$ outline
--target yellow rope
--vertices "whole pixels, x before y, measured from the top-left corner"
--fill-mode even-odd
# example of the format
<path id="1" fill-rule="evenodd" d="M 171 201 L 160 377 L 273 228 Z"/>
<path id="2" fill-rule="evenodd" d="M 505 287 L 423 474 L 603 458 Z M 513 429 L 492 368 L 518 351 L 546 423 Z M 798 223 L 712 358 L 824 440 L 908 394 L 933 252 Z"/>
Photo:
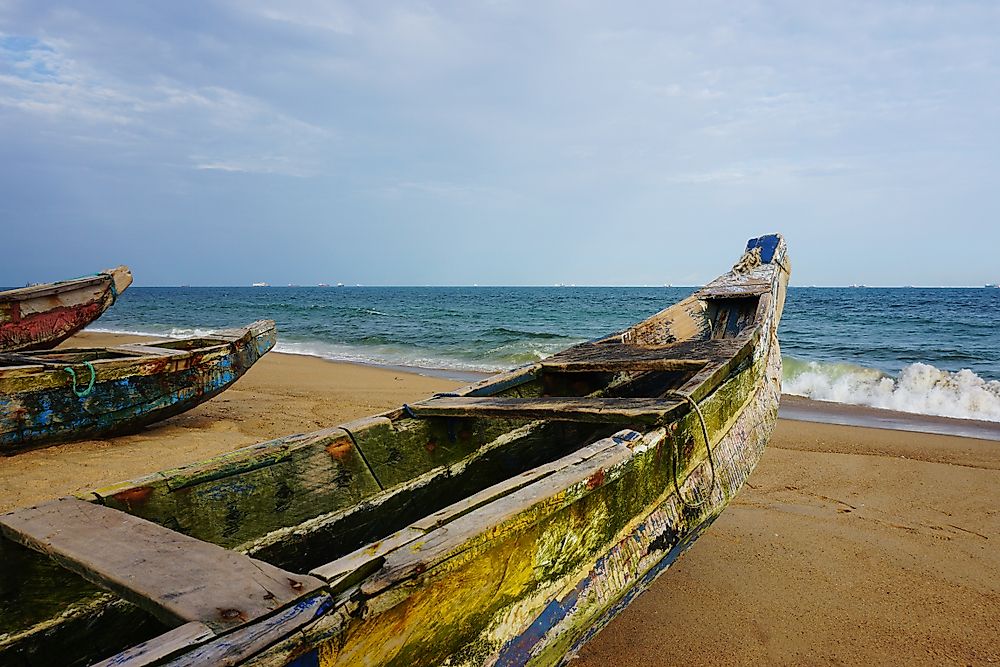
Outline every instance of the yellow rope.
<path id="1" fill-rule="evenodd" d="M 760 247 L 755 247 L 746 251 L 740 259 L 732 268 L 733 274 L 745 274 L 762 265 L 761 252 Z"/>

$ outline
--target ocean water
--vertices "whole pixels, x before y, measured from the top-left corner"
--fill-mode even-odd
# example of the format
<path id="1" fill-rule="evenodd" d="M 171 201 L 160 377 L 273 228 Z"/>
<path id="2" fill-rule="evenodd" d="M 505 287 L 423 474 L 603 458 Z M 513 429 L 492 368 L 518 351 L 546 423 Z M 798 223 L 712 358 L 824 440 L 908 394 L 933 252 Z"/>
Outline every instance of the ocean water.
<path id="1" fill-rule="evenodd" d="M 277 350 L 346 361 L 453 371 L 495 371 L 541 359 L 574 343 L 617 331 L 689 295 L 694 288 L 582 287 L 359 287 L 130 288 L 90 330 L 176 336 L 195 335 L 264 318 L 277 320 L 279 332 Z M 1000 289 L 850 288 L 790 288 L 779 333 L 784 359 L 784 392 L 812 398 L 944 416 L 1000 421 Z"/>

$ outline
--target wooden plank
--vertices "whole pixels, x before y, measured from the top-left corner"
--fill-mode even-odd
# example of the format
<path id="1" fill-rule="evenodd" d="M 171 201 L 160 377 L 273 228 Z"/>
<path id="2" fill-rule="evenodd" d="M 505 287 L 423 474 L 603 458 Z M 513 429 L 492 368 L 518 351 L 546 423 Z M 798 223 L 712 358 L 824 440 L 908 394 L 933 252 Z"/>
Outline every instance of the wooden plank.
<path id="1" fill-rule="evenodd" d="M 719 340 L 718 342 L 730 345 L 733 351 L 729 356 L 722 357 L 714 362 L 707 365 L 679 388 L 676 392 L 688 395 L 695 401 L 700 401 L 712 391 L 745 359 L 752 354 L 754 347 L 761 336 L 761 328 L 757 326 L 752 329 L 743 333 L 736 338 Z"/>
<path id="2" fill-rule="evenodd" d="M 410 526 L 383 539 L 366 545 L 336 560 L 313 569 L 310 574 L 333 584 L 339 584 L 348 575 L 361 571 L 367 573 L 374 570 L 367 566 L 371 565 L 377 569 L 386 554 L 419 538 L 425 534 L 425 530 Z"/>
<path id="3" fill-rule="evenodd" d="M 476 544 L 502 539 L 505 534 L 523 529 L 562 507 L 570 505 L 580 497 L 613 480 L 624 463 L 633 457 L 632 448 L 621 442 L 614 442 L 611 446 L 584 461 L 574 463 L 492 502 L 488 503 L 429 533 L 418 543 L 404 549 L 398 549 L 387 555 L 382 568 L 362 584 L 361 590 L 366 595 L 373 596 L 394 584 L 428 570 L 457 552 L 470 551 Z"/>
<path id="4" fill-rule="evenodd" d="M 731 356 L 738 347 L 731 340 L 703 339 L 675 342 L 663 345 L 652 345 L 629 343 L 624 343 L 619 339 L 605 339 L 597 342 L 581 344 L 549 357 L 540 363 L 547 368 L 568 364 L 576 364 L 582 368 L 586 363 L 596 366 L 605 366 L 609 370 L 632 370 L 626 365 L 633 362 L 662 363 L 665 370 L 699 368 L 712 361 Z"/>
<path id="5" fill-rule="evenodd" d="M 604 423 L 661 423 L 682 403 L 677 401 L 651 398 L 547 398 L 444 397 L 440 397 L 409 405 L 413 414 L 422 417 L 511 417 Z"/>
<path id="6" fill-rule="evenodd" d="M 589 360 L 544 361 L 540 364 L 544 370 L 562 372 L 589 372 L 593 371 L 622 372 L 673 371 L 698 370 L 707 363 L 708 359 L 682 359 L 630 357 L 625 356 L 613 357 L 609 355 L 604 358 Z"/>
<path id="7" fill-rule="evenodd" d="M 709 323 L 705 315 L 707 306 L 705 301 L 693 295 L 620 332 L 602 339 L 606 341 L 616 340 L 630 344 L 644 346 L 662 346 L 684 341 L 690 341 L 706 338 L 710 332 L 708 328 Z"/>
<path id="8" fill-rule="evenodd" d="M 623 442 L 641 437 L 637 432 L 625 430 L 610 438 L 605 438 L 575 451 L 568 455 L 544 465 L 535 467 L 517 476 L 506 479 L 498 483 L 411 524 L 412 527 L 425 531 L 429 531 L 455 520 L 480 507 L 519 490 L 524 487 L 565 468 L 585 461 Z"/>
<path id="9" fill-rule="evenodd" d="M 770 292 L 773 284 L 769 281 L 746 281 L 738 284 L 723 284 L 707 287 L 701 290 L 697 293 L 700 298 L 736 298 L 759 295 Z"/>
<path id="10" fill-rule="evenodd" d="M 48 555 L 90 581 L 117 594 L 169 624 L 200 621 L 217 632 L 236 627 L 281 608 L 322 585 L 318 579 L 288 572 L 264 562 L 176 532 L 126 513 L 74 498 L 64 498 L 0 516 L 0 531 L 10 539 Z"/>
<path id="11" fill-rule="evenodd" d="M 53 283 L 49 283 L 13 289 L 0 292 L 0 301 L 35 299 L 74 290 L 83 289 L 106 282 L 110 283 L 112 277 L 109 272 Z"/>
<path id="12" fill-rule="evenodd" d="M 295 525 L 324 513 L 352 506 L 377 493 L 381 489 L 345 430 L 329 428 L 314 433 L 293 435 L 239 449 L 211 459 L 94 491 L 103 504 L 178 530 L 193 537 L 231 548 L 277 529 Z"/>
<path id="13" fill-rule="evenodd" d="M 610 448 L 620 445 L 623 440 L 637 439 L 641 436 L 633 431 L 623 431 L 612 438 L 606 438 L 547 464 L 530 469 L 519 475 L 504 480 L 445 508 L 416 521 L 409 526 L 382 540 L 364 546 L 336 560 L 314 569 L 310 573 L 340 587 L 348 580 L 356 582 L 379 567 L 389 553 L 409 544 L 422 537 L 428 532 L 457 519 L 489 503 L 511 494 L 530 484 L 572 465 L 583 462 Z"/>
<path id="14" fill-rule="evenodd" d="M 125 344 L 118 346 L 110 347 L 110 351 L 148 355 L 165 356 L 190 354 L 190 351 L 178 350 L 169 348 L 138 344 Z"/>
<path id="15" fill-rule="evenodd" d="M 178 627 L 150 640 L 136 645 L 105 660 L 95 663 L 90 667 L 144 667 L 155 663 L 212 638 L 216 635 L 205 625 L 199 622 L 190 622 Z"/>
<path id="16" fill-rule="evenodd" d="M 272 616 L 216 639 L 167 663 L 171 667 L 200 667 L 205 665 L 224 666 L 236 665 L 256 655 L 264 649 L 287 637 L 330 609 L 332 601 L 329 595 L 320 594 L 305 598 Z"/>

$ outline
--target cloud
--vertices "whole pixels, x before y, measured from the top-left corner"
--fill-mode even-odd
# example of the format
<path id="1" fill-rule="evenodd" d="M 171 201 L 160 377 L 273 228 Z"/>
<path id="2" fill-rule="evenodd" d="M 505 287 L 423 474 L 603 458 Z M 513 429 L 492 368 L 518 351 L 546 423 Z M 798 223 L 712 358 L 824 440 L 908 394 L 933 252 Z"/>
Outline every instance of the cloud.
<path id="1" fill-rule="evenodd" d="M 79 209 L 140 223 L 155 213 L 185 221 L 195 230 L 214 224 L 239 203 L 246 217 L 278 217 L 302 238 L 350 237 L 361 247 L 378 247 L 380 240 L 355 221 L 376 220 L 380 230 L 413 223 L 411 205 L 434 214 L 437 227 L 469 242 L 454 252 L 481 252 L 465 225 L 485 210 L 495 225 L 518 229 L 484 245 L 513 252 L 541 225 L 547 242 L 567 230 L 591 252 L 557 260 L 597 266 L 605 244 L 586 240 L 603 237 L 610 218 L 636 238 L 657 238 L 668 218 L 677 242 L 700 243 L 692 229 L 709 221 L 726 231 L 757 222 L 771 226 L 781 218 L 810 239 L 805 212 L 899 231 L 939 228 L 942 216 L 970 237 L 997 210 L 991 193 L 1000 147 L 996 124 L 1000 7 L 990 2 L 806 2 L 636 2 L 628 10 L 602 3 L 343 2 L 335 0 L 211 0 L 201 3 L 93 3 L 83 10 L 66 3 L 39 1 L 0 3 L 0 135 L 15 157 L 0 165 L 0 197 L 9 220 L 24 212 L 53 220 Z M 399 282 L 426 282 L 405 255 L 391 261 Z M 656 264 L 652 244 L 643 244 L 631 266 Z M 678 276 L 698 270 L 694 256 L 680 260 Z M 171 199 L 158 208 L 147 203 L 166 192 Z"/>
<path id="2" fill-rule="evenodd" d="M 187 153 L 200 156 L 189 163 L 192 168 L 203 169 L 206 164 L 245 163 L 238 171 L 302 176 L 318 170 L 323 146 L 333 138 L 333 132 L 278 110 L 263 99 L 221 86 L 193 85 L 150 71 L 144 81 L 131 81 L 101 68 L 99 63 L 86 63 L 72 56 L 73 46 L 61 40 L 45 41 L 36 37 L 4 35 L 0 41 L 4 61 L 13 63 L 0 74 L 0 106 L 14 122 L 47 130 L 63 132 L 72 126 L 70 136 L 87 142 L 100 135 L 103 142 L 117 143 L 142 152 L 151 163 L 183 164 Z"/>

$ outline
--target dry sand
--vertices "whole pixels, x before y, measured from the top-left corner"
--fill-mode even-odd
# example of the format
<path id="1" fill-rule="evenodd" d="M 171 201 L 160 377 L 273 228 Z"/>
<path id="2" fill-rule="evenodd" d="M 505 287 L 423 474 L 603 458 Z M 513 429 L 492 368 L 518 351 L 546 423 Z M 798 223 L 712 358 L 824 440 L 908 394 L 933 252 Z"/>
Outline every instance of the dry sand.
<path id="1" fill-rule="evenodd" d="M 577 667 L 682 664 L 691 665 L 1000 664 L 1000 442 L 781 419 L 760 465 L 741 494 L 685 556 L 580 652 Z M 230 390 L 194 410 L 133 436 L 68 444 L 0 459 L 0 510 L 127 479 L 289 433 L 312 430 L 376 412 L 456 386 L 459 382 L 389 370 L 271 353 Z M 82 334 L 74 344 L 106 344 L 110 335 Z"/>
<path id="2" fill-rule="evenodd" d="M 77 493 L 202 459 L 276 437 L 315 430 L 370 415 L 431 394 L 455 388 L 460 382 L 353 364 L 335 363 L 310 357 L 269 353 L 256 363 L 235 385 L 215 398 L 187 412 L 150 427 L 137 434 L 101 440 L 83 441 L 24 452 L 13 457 L 0 457 L 0 511 L 57 496 Z M 66 342 L 64 346 L 102 346 L 143 340 L 139 337 L 110 334 L 83 333 Z"/>

